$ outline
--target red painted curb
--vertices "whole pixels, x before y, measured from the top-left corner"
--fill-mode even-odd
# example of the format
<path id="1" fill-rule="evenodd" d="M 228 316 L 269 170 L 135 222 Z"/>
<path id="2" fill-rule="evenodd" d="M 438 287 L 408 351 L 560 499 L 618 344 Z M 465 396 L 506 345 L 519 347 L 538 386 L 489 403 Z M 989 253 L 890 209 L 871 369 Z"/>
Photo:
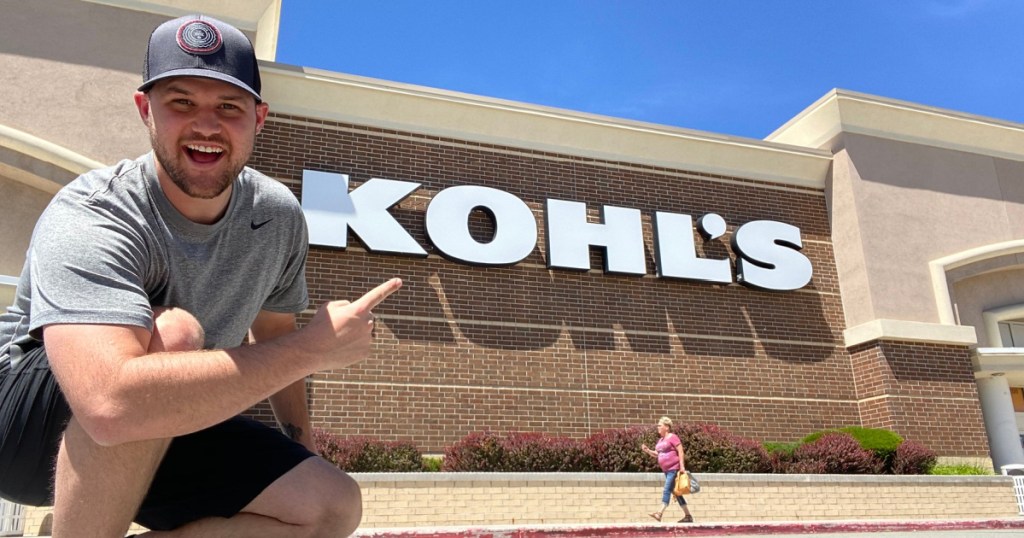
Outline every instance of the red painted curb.
<path id="1" fill-rule="evenodd" d="M 995 519 L 989 520 L 824 522 L 739 523 L 658 525 L 552 526 L 526 526 L 522 527 L 506 526 L 445 528 L 366 529 L 356 533 L 357 537 L 374 538 L 509 538 L 574 537 L 651 537 L 752 535 L 873 532 L 970 530 L 987 529 L 1024 529 L 1024 519 Z"/>

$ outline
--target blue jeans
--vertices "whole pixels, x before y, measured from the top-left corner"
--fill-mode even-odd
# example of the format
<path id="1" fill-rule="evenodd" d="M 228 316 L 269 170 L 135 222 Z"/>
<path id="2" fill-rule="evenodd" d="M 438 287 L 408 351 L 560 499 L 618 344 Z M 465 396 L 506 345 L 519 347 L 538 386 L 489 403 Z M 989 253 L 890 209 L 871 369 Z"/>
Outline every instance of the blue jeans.
<path id="1" fill-rule="evenodd" d="M 663 491 L 662 500 L 663 504 L 669 504 L 671 501 L 672 493 L 676 476 L 681 471 L 677 470 L 670 470 L 665 473 L 666 479 Z M 681 495 L 676 498 L 681 507 L 686 505 L 686 501 Z"/>

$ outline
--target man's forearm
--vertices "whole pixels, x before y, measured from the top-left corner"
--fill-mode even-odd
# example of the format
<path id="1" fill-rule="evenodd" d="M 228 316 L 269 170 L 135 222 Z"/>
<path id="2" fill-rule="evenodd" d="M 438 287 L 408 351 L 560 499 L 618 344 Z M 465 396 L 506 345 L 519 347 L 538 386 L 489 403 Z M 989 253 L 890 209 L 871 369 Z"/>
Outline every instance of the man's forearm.
<path id="1" fill-rule="evenodd" d="M 291 439 L 301 443 L 312 451 L 317 452 L 313 440 L 307 401 L 308 396 L 305 377 L 271 396 L 270 401 L 276 419 L 284 434 Z"/>
<path id="2" fill-rule="evenodd" d="M 288 342 L 295 337 L 284 337 L 254 345 L 222 350 L 157 353 L 111 362 L 109 367 L 87 372 L 97 378 L 89 380 L 77 379 L 72 386 L 92 388 L 68 395 L 73 411 L 97 442 L 104 444 L 117 444 L 131 441 L 179 436 L 211 426 L 232 417 L 316 370 L 315 357 L 301 352 Z M 81 372 L 64 372 L 59 368 L 54 368 L 63 387 L 62 376 L 87 375 Z"/>
<path id="3" fill-rule="evenodd" d="M 202 344 L 167 344 L 193 341 L 189 338 L 174 338 L 175 330 L 150 332 L 141 327 L 118 325 L 55 324 L 43 328 L 50 365 L 79 424 L 98 443 L 108 445 L 140 440 L 172 437 L 194 432 L 229 418 L 315 372 L 343 368 L 369 356 L 373 337 L 372 308 L 402 286 L 401 279 L 391 279 L 353 302 L 335 300 L 321 307 L 300 332 L 294 330 L 294 315 L 262 311 L 251 328 L 257 343 L 226 350 L 188 351 Z M 173 352 L 152 352 L 163 349 L 180 350 Z"/>

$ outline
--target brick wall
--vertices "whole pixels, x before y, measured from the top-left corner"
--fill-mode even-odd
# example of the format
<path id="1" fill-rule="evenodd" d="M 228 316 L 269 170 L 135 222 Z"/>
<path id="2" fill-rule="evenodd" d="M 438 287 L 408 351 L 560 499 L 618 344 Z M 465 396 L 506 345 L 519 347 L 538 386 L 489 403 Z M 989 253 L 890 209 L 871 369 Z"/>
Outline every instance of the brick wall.
<path id="1" fill-rule="evenodd" d="M 352 189 L 374 177 L 420 182 L 422 187 L 390 211 L 428 253 L 427 259 L 367 253 L 353 234 L 345 251 L 312 247 L 307 272 L 313 306 L 337 298 L 355 298 L 392 275 L 404 278 L 405 287 L 377 308 L 378 338 L 371 358 L 345 370 L 310 377 L 313 424 L 341 434 L 412 440 L 425 452 L 439 452 L 469 432 L 483 429 L 541 431 L 580 438 L 603 429 L 653 421 L 665 414 L 677 420 L 714 422 L 738 434 L 762 440 L 791 441 L 818 429 L 861 423 L 861 411 L 849 355 L 842 344 L 843 318 L 824 192 L 748 178 L 728 177 L 491 145 L 273 114 L 259 139 L 252 165 L 285 183 L 300 197 L 302 169 L 349 174 Z M 729 225 L 728 236 L 706 243 L 695 234 L 699 254 L 718 258 L 732 255 L 728 237 L 741 223 L 768 218 L 798 226 L 815 274 L 810 284 L 799 291 L 782 293 L 751 290 L 738 285 L 712 285 L 656 278 L 650 221 L 655 211 L 721 215 Z M 514 194 L 533 208 L 539 228 L 538 246 L 526 260 L 509 268 L 480 268 L 443 259 L 427 242 L 422 212 L 437 191 L 455 185 L 484 185 Z M 544 200 L 550 198 L 585 202 L 595 222 L 602 204 L 636 208 L 643 212 L 649 276 L 642 277 L 604 275 L 600 253 L 594 249 L 591 272 L 547 270 L 545 260 Z M 474 219 L 474 233 L 487 238 L 488 220 Z M 252 413 L 269 420 L 269 408 L 262 404 Z"/>
<path id="2" fill-rule="evenodd" d="M 968 347 L 963 346 L 883 341 L 867 342 L 850 349 L 864 426 L 889 428 L 899 432 L 905 437 L 921 442 L 942 454 L 974 456 L 987 456 L 989 449 Z"/>

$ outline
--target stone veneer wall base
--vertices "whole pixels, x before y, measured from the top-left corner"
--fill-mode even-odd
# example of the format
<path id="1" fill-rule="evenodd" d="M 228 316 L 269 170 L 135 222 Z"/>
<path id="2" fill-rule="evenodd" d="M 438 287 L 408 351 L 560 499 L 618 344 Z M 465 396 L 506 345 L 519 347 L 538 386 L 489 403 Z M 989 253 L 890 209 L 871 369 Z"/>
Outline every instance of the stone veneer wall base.
<path id="1" fill-rule="evenodd" d="M 363 528 L 554 524 L 612 524 L 651 523 L 647 513 L 659 508 L 663 475 L 654 473 L 353 473 L 362 488 L 364 501 Z M 1009 518 L 1020 515 L 1011 476 L 906 476 L 724 474 L 698 474 L 704 491 L 686 498 L 698 523 L 854 520 L 937 520 Z M 37 536 L 50 509 L 30 508 L 27 514 L 24 536 Z M 664 521 L 676 521 L 684 514 L 674 503 L 666 512 Z"/>

